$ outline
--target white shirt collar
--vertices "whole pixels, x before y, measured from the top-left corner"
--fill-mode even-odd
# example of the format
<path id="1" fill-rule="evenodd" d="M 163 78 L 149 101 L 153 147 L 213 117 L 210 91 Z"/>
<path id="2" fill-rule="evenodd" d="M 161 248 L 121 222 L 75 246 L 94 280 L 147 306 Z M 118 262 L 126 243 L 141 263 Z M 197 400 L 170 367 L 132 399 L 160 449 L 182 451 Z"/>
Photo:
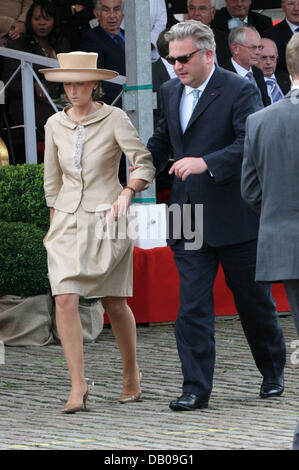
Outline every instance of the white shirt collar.
<path id="1" fill-rule="evenodd" d="M 272 79 L 276 81 L 277 81 L 276 78 L 275 74 L 272 74 L 270 77 L 266 76 L 264 76 L 264 80 L 266 81 L 270 79 Z"/>
<path id="2" fill-rule="evenodd" d="M 232 58 L 231 61 L 238 74 L 244 77 L 246 76 L 248 72 L 252 72 L 252 70 L 251 66 L 249 70 L 247 70 L 240 65 Z"/>
<path id="3" fill-rule="evenodd" d="M 292 23 L 286 18 L 285 18 L 287 23 L 292 31 L 293 35 L 295 31 L 299 26 Z"/>
<path id="4" fill-rule="evenodd" d="M 207 85 L 215 70 L 215 65 L 213 65 L 212 69 L 209 75 L 205 81 L 205 82 L 200 85 L 197 89 L 203 93 Z M 195 89 L 187 85 L 185 85 L 185 94 L 187 95 L 191 93 Z"/>

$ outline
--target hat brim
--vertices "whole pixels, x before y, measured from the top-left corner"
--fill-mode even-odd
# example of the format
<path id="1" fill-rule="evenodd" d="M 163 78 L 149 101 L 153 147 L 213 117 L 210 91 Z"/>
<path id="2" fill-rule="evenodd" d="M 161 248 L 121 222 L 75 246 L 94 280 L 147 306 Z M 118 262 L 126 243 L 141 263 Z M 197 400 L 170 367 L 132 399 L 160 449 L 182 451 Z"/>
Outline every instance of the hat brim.
<path id="1" fill-rule="evenodd" d="M 56 82 L 83 82 L 87 81 L 108 80 L 114 78 L 119 75 L 117 72 L 111 70 L 101 69 L 54 69 L 40 69 L 39 72 L 45 75 L 46 80 Z"/>

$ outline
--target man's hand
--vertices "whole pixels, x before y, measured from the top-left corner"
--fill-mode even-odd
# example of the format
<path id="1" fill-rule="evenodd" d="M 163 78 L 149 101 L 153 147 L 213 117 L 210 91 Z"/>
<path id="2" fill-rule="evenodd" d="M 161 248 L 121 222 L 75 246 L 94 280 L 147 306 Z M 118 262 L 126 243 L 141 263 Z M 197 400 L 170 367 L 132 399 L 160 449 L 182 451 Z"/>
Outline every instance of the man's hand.
<path id="1" fill-rule="evenodd" d="M 208 167 L 202 157 L 196 158 L 198 157 L 184 157 L 173 164 L 169 171 L 169 175 L 174 173 L 177 177 L 182 179 L 184 182 L 188 176 L 192 174 L 200 174 L 208 171 Z"/>

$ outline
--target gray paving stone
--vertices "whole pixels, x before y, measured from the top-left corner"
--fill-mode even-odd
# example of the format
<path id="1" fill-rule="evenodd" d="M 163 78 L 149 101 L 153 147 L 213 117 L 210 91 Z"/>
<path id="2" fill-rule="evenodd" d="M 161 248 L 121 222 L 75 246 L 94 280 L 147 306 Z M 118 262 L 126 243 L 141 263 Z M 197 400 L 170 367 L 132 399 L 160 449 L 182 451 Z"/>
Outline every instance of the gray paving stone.
<path id="1" fill-rule="evenodd" d="M 263 401 L 258 396 L 261 377 L 254 364 L 239 321 L 236 317 L 229 320 L 216 318 L 216 336 L 217 356 L 213 392 L 208 409 L 185 413 L 173 413 L 168 406 L 169 401 L 181 394 L 181 371 L 174 338 L 173 325 L 138 326 L 138 360 L 143 373 L 143 402 L 121 405 L 117 401 L 121 391 L 121 364 L 120 355 L 110 328 L 105 328 L 95 344 L 85 344 L 86 376 L 91 387 L 88 412 L 65 416 L 60 413 L 69 392 L 69 376 L 60 345 L 52 345 L 44 348 L 30 347 L 17 348 L 5 347 L 5 364 L 0 366 L 0 449 L 57 450 L 194 450 L 291 450 L 294 429 L 299 418 L 297 386 L 299 364 L 291 364 L 292 342 L 297 339 L 291 316 L 280 317 L 288 349 L 288 359 L 285 373 L 286 389 L 282 397 Z"/>

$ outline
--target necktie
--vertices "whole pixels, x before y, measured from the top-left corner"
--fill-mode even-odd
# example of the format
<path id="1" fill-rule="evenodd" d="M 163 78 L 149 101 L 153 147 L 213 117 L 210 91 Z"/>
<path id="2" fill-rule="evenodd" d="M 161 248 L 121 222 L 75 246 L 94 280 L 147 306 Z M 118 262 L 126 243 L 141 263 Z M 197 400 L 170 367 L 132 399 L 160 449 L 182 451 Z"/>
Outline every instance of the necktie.
<path id="1" fill-rule="evenodd" d="M 114 42 L 116 42 L 124 52 L 125 50 L 125 43 L 123 39 L 118 35 L 114 35 L 113 40 L 114 38 Z"/>
<path id="2" fill-rule="evenodd" d="M 275 79 L 272 79 L 270 78 L 266 80 L 266 84 L 270 87 L 271 87 L 270 93 L 272 98 L 272 102 L 274 103 L 280 100 L 283 96 L 279 89 Z"/>
<path id="3" fill-rule="evenodd" d="M 247 73 L 246 76 L 250 82 L 254 84 L 256 87 L 257 85 L 256 81 L 253 75 L 253 71 L 252 73 L 251 71 Z"/>
<path id="4" fill-rule="evenodd" d="M 298 33 L 299 31 L 299 27 L 298 27 L 293 31 L 296 33 Z"/>
<path id="5" fill-rule="evenodd" d="M 193 89 L 195 90 L 192 90 L 193 97 L 192 108 L 192 112 L 193 112 L 195 108 L 199 98 L 200 92 L 201 91 L 197 89 Z"/>
<path id="6" fill-rule="evenodd" d="M 262 98 L 262 96 L 261 91 L 257 83 L 253 74 L 254 73 L 250 71 L 250 72 L 247 73 L 246 76 L 251 83 L 255 86 L 259 93 L 261 100 Z"/>

